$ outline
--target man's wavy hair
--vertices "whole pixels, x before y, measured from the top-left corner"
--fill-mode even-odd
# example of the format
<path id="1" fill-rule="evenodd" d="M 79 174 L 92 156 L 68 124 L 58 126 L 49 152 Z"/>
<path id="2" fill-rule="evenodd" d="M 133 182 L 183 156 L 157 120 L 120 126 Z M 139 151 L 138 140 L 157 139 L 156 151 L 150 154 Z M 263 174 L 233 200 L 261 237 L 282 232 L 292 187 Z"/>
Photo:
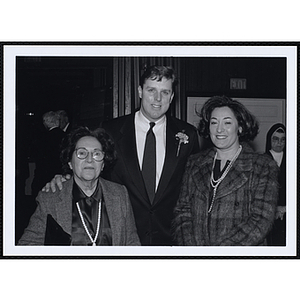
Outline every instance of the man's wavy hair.
<path id="1" fill-rule="evenodd" d="M 83 137 L 90 136 L 96 138 L 100 143 L 105 154 L 104 159 L 104 170 L 111 168 L 114 164 L 116 160 L 116 152 L 114 147 L 114 143 L 113 141 L 103 128 L 98 128 L 94 130 L 91 130 L 86 127 L 78 127 L 65 137 L 62 143 L 62 149 L 60 157 L 62 163 L 62 167 L 63 175 L 68 174 L 72 174 L 72 170 L 70 168 L 68 163 L 71 161 L 74 152 L 78 141 Z"/>
<path id="2" fill-rule="evenodd" d="M 173 68 L 168 66 L 151 66 L 147 68 L 143 74 L 140 79 L 140 85 L 143 89 L 143 85 L 147 79 L 153 80 L 160 81 L 164 78 L 168 80 L 172 80 L 172 88 L 173 92 L 178 81 L 175 72 Z"/>
<path id="3" fill-rule="evenodd" d="M 240 142 L 247 141 L 245 142 L 252 141 L 257 135 L 259 130 L 259 126 L 258 122 L 254 116 L 249 112 L 243 104 L 238 101 L 225 96 L 214 96 L 207 100 L 203 106 L 200 112 L 196 112 L 200 119 L 199 125 L 198 127 L 199 135 L 204 138 L 209 138 L 210 136 L 209 128 L 211 115 L 215 108 L 224 107 L 229 107 L 234 114 L 238 122 L 238 125 L 242 128 L 242 132 L 238 133 Z"/>

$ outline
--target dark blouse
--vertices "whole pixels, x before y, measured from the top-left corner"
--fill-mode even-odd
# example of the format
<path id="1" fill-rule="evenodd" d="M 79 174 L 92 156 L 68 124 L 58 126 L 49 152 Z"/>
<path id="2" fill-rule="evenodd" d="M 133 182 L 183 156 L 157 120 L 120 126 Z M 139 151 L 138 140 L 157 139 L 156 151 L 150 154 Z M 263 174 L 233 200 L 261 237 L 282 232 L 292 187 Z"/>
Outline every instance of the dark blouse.
<path id="1" fill-rule="evenodd" d="M 108 246 L 112 245 L 112 238 L 111 229 L 108 216 L 106 207 L 105 202 L 102 196 L 102 191 L 98 180 L 98 183 L 95 191 L 89 198 L 74 181 L 72 195 L 73 195 L 72 214 L 72 240 L 71 245 L 84 246 L 89 245 L 93 245 L 85 230 L 82 223 L 77 207 L 76 203 L 78 202 L 84 221 L 89 232 L 92 238 L 94 239 L 96 232 L 97 228 L 99 205 L 101 205 L 101 215 L 100 228 L 98 236 L 96 241 L 96 245 Z"/>
<path id="2" fill-rule="evenodd" d="M 218 180 L 222 175 L 226 169 L 230 162 L 231 161 L 227 160 L 225 165 L 221 171 L 221 160 L 217 159 L 215 163 L 215 164 L 213 172 L 213 178 L 216 180 Z"/>

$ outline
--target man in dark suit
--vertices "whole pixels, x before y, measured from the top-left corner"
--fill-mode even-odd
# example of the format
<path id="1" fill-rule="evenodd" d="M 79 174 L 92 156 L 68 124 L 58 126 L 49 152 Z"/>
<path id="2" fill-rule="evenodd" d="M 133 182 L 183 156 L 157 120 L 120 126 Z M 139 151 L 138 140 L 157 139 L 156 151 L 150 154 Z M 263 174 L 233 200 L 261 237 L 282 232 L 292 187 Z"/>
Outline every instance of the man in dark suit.
<path id="1" fill-rule="evenodd" d="M 60 155 L 60 146 L 65 134 L 59 127 L 59 118 L 58 114 L 52 111 L 48 111 L 43 116 L 43 125 L 45 126 L 46 130 L 45 134 L 41 136 L 39 140 L 35 142 L 33 154 L 35 161 L 36 166 L 35 170 L 34 177 L 32 184 L 32 194 L 35 199 L 38 193 L 47 182 L 57 174 L 62 172 L 61 166 Z"/>
<path id="2" fill-rule="evenodd" d="M 128 191 L 134 214 L 138 234 L 142 245 L 163 246 L 170 246 L 174 243 L 171 234 L 171 221 L 173 217 L 173 210 L 179 196 L 181 182 L 188 156 L 199 151 L 198 137 L 195 127 L 181 120 L 171 117 L 167 113 L 174 96 L 174 87 L 177 82 L 173 68 L 162 66 L 153 66 L 146 70 L 141 79 L 138 91 L 141 102 L 140 109 L 133 114 L 114 119 L 102 124 L 103 128 L 111 135 L 114 141 L 118 159 L 116 164 L 108 177 L 112 181 L 125 185 Z M 144 158 L 148 157 L 145 151 L 149 130 L 155 145 L 154 166 L 144 168 Z M 147 175 L 151 175 L 154 169 L 154 189 L 153 193 L 149 192 Z M 56 176 L 56 180 L 52 180 L 51 189 L 55 192 L 55 182 L 61 189 L 61 177 Z M 49 190 L 50 185 L 46 185 L 45 191 Z M 155 123 L 151 127 L 148 123 Z"/>
<path id="3" fill-rule="evenodd" d="M 59 125 L 60 129 L 66 133 L 66 134 L 70 133 L 72 129 L 70 124 L 68 115 L 65 110 L 59 110 L 55 112 L 58 114 L 59 118 Z"/>
<path id="4" fill-rule="evenodd" d="M 127 187 L 132 205 L 139 237 L 142 245 L 172 245 L 171 228 L 171 222 L 173 215 L 173 209 L 178 199 L 182 177 L 188 156 L 199 151 L 198 137 L 195 128 L 189 124 L 166 114 L 173 99 L 176 80 L 174 72 L 172 68 L 161 66 L 154 66 L 145 71 L 141 79 L 138 90 L 141 101 L 140 110 L 132 114 L 109 121 L 103 124 L 103 128 L 111 135 L 115 142 L 118 160 L 111 174 L 111 180 L 123 184 Z M 144 150 L 147 133 L 149 129 L 149 122 L 155 122 L 153 129 L 156 142 L 156 167 L 155 194 L 151 200 L 148 192 L 142 170 Z M 152 172 L 148 167 L 147 172 Z"/>

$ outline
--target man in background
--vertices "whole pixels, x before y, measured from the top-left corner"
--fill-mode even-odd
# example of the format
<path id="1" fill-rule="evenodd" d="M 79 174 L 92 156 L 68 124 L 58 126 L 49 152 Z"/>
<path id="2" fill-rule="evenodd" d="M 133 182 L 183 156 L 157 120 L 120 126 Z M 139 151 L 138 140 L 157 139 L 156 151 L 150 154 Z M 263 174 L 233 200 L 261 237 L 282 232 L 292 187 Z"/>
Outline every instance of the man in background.
<path id="1" fill-rule="evenodd" d="M 43 120 L 43 124 L 46 129 L 45 133 L 40 139 L 36 141 L 33 147 L 33 157 L 36 165 L 32 185 L 32 194 L 35 199 L 38 193 L 46 183 L 50 181 L 56 174 L 60 174 L 62 172 L 61 168 L 60 155 L 60 145 L 66 133 L 60 129 L 59 124 L 59 115 L 53 111 L 49 111 L 44 114 L 42 118 Z"/>
<path id="2" fill-rule="evenodd" d="M 68 115 L 65 110 L 59 110 L 55 113 L 57 113 L 59 117 L 59 125 L 60 129 L 66 133 L 69 133 L 71 130 L 71 128 Z"/>

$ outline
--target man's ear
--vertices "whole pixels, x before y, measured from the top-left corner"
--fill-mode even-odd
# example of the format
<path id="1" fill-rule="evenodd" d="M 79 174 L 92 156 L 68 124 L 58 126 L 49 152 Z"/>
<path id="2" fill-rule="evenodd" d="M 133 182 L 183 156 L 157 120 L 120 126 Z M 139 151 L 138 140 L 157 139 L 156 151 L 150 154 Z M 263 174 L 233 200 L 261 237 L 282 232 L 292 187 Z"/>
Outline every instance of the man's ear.
<path id="1" fill-rule="evenodd" d="M 138 89 L 139 98 L 142 98 L 142 91 L 143 91 L 141 86 L 139 84 Z"/>
<path id="2" fill-rule="evenodd" d="M 72 166 L 71 162 L 68 162 L 70 168 L 72 171 Z"/>

